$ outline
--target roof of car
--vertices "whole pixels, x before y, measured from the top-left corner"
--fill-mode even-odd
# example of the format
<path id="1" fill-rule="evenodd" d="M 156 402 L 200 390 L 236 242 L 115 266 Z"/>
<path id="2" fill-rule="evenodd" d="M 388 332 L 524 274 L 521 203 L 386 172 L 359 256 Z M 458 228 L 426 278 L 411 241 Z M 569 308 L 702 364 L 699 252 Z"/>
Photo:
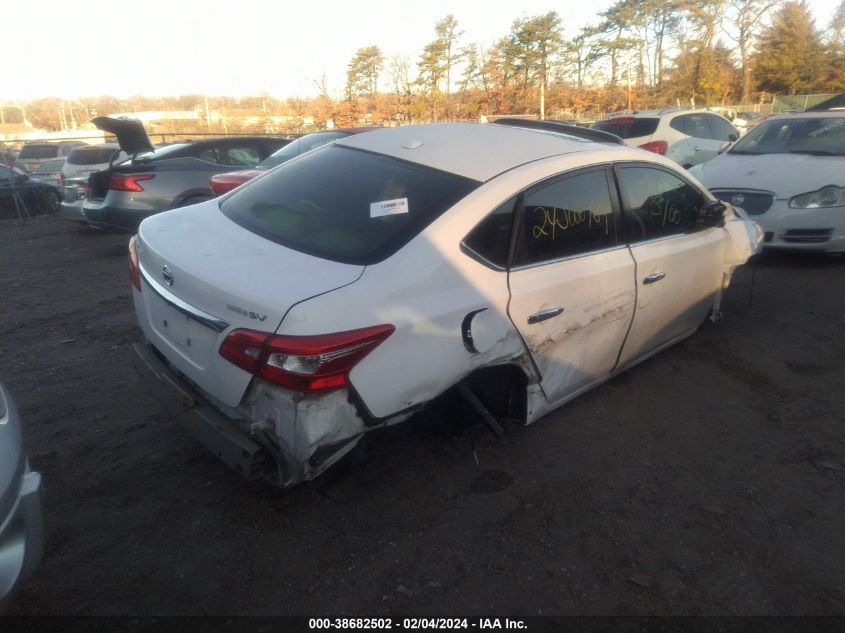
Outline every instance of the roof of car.
<path id="1" fill-rule="evenodd" d="M 771 115 L 767 120 L 780 119 L 828 118 L 833 117 L 840 118 L 845 117 L 845 109 L 830 109 L 832 110 L 814 111 L 788 112 L 775 114 Z"/>
<path id="2" fill-rule="evenodd" d="M 465 123 L 443 123 L 380 129 L 337 140 L 337 145 L 375 152 L 481 181 L 485 181 L 520 165 L 556 155 L 613 147 L 566 135 L 506 126 Z"/>

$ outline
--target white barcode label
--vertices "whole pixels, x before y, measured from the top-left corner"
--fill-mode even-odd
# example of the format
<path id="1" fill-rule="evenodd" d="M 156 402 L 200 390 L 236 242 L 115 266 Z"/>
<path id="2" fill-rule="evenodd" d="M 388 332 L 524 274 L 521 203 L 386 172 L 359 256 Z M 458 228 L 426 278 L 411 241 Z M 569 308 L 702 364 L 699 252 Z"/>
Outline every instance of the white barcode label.
<path id="1" fill-rule="evenodd" d="M 399 198 L 401 199 L 396 199 L 377 202 L 370 204 L 370 217 L 373 218 L 396 214 L 408 213 L 409 211 L 407 198 Z"/>

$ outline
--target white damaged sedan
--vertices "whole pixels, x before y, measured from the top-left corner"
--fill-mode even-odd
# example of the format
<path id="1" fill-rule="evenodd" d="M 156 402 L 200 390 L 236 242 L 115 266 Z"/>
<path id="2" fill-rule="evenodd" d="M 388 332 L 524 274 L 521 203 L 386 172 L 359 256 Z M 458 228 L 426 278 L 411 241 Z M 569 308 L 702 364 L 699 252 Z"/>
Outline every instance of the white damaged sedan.
<path id="1" fill-rule="evenodd" d="M 227 464 L 247 476 L 286 486 L 311 479 L 349 451 L 368 430 L 397 423 L 449 392 L 464 395 L 493 429 L 504 419 L 530 423 L 587 390 L 693 333 L 708 315 L 718 311 L 721 294 L 735 269 L 758 251 L 762 237 L 757 225 L 739 218 L 673 162 L 652 153 L 622 146 L 614 135 L 547 122 L 510 122 L 503 125 L 441 124 L 384 129 L 343 139 L 284 164 L 224 197 L 148 218 L 130 244 L 130 269 L 136 313 L 146 340 L 134 346 L 134 364 L 169 412 Z"/>
<path id="2" fill-rule="evenodd" d="M 784 114 L 763 121 L 725 153 L 704 164 L 693 167 L 690 172 L 711 190 L 716 197 L 742 209 L 762 226 L 765 234 L 764 247 L 774 249 L 806 250 L 839 253 L 845 252 L 845 113 L 841 110 Z"/>

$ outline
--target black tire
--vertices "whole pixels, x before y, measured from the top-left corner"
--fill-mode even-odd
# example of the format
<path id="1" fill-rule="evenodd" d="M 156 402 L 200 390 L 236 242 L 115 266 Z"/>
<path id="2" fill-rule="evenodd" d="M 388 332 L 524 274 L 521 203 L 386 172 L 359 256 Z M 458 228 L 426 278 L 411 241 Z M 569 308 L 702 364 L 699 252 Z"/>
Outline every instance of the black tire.
<path id="1" fill-rule="evenodd" d="M 43 214 L 54 214 L 59 212 L 61 199 L 57 192 L 51 190 L 47 190 L 38 195 L 38 208 L 37 212 Z"/>

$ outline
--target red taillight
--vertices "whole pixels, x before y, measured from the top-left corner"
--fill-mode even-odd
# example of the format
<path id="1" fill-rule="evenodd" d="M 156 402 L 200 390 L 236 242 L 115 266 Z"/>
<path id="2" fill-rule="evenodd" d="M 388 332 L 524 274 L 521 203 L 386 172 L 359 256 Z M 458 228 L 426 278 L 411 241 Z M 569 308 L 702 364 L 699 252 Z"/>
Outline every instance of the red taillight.
<path id="1" fill-rule="evenodd" d="M 668 143 L 665 141 L 653 141 L 640 145 L 638 147 L 661 155 L 665 155 L 668 149 Z"/>
<path id="2" fill-rule="evenodd" d="M 314 336 L 284 336 L 244 329 L 233 330 L 220 346 L 219 354 L 239 367 L 268 381 L 298 392 L 314 392 L 343 388 L 349 385 L 349 373 L 355 365 L 395 331 L 394 325 L 381 325 L 357 330 Z"/>
<path id="3" fill-rule="evenodd" d="M 109 182 L 109 189 L 113 190 L 122 191 L 140 192 L 144 190 L 142 186 L 137 182 L 152 179 L 155 174 L 140 174 L 138 175 L 111 175 Z"/>
<path id="4" fill-rule="evenodd" d="M 129 242 L 128 253 L 130 276 L 131 283 L 138 291 L 142 290 L 138 256 L 137 255 L 136 246 L 137 236 L 133 235 Z"/>
<path id="5" fill-rule="evenodd" d="M 234 176 L 229 176 L 224 179 L 216 180 L 213 176 L 210 181 L 210 185 L 212 190 L 216 196 L 222 195 L 230 191 L 244 183 L 252 179 L 252 176 L 244 176 L 240 177 Z"/>

